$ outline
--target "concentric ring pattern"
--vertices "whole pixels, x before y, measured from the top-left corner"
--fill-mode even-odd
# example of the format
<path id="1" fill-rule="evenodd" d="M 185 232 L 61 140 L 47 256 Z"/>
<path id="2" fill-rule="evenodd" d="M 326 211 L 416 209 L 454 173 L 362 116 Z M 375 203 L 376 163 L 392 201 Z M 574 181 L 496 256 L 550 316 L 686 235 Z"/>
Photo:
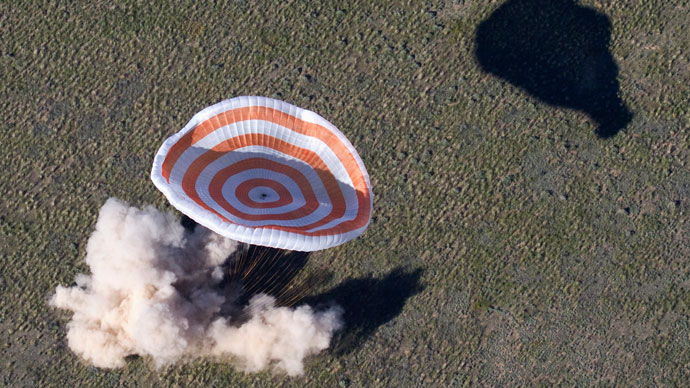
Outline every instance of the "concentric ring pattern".
<path id="1" fill-rule="evenodd" d="M 198 112 L 181 131 L 166 140 L 155 157 L 152 172 L 152 180 L 174 206 L 197 222 L 224 236 L 247 243 L 301 251 L 314 251 L 342 244 L 362 234 L 369 224 L 373 201 L 369 178 L 363 163 L 353 146 L 338 129 L 318 114 L 275 99 L 243 96 L 221 102 Z"/>

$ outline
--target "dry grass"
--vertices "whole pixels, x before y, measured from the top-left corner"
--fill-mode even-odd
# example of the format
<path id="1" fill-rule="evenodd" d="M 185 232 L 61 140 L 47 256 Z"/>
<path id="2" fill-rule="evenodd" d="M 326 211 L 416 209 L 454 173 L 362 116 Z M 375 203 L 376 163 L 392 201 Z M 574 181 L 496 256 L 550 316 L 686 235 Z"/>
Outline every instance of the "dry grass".
<path id="1" fill-rule="evenodd" d="M 0 342 L 3 358 L 0 386 L 174 386 L 457 387 L 472 383 L 483 385 L 673 386 L 686 384 L 690 365 L 690 238 L 690 136 L 688 44 L 686 26 L 690 10 L 686 1 L 581 1 L 610 17 L 613 27 L 611 51 L 620 69 L 621 96 L 635 114 L 630 126 L 611 140 L 596 139 L 594 124 L 578 112 L 548 106 L 480 70 L 473 56 L 474 28 L 500 5 L 500 1 L 375 2 L 357 0 L 342 2 L 231 2 L 213 7 L 200 3 L 175 6 L 130 0 L 122 3 L 6 2 L 0 4 L 0 145 Z M 64 338 L 66 319 L 45 302 L 57 284 L 70 284 L 76 273 L 85 271 L 84 246 L 95 222 L 97 210 L 110 195 L 135 203 L 170 208 L 148 179 L 150 163 L 160 143 L 205 106 L 236 95 L 269 95 L 321 113 L 348 136 L 363 158 L 371 175 L 375 198 L 374 220 L 364 236 L 348 244 L 310 255 L 303 275 L 329 270 L 333 278 L 310 292 L 337 297 L 356 310 L 363 328 L 349 351 L 322 354 L 308 360 L 306 376 L 296 379 L 263 374 L 243 375 L 224 365 L 193 362 L 154 373 L 143 359 L 134 359 L 123 370 L 105 371 L 86 366 L 67 350 Z M 420 268 L 422 290 L 403 290 L 397 299 L 389 276 L 397 267 Z M 380 316 L 387 302 L 366 290 L 371 286 L 400 305 Z M 357 311 L 357 297 L 372 311 Z"/>

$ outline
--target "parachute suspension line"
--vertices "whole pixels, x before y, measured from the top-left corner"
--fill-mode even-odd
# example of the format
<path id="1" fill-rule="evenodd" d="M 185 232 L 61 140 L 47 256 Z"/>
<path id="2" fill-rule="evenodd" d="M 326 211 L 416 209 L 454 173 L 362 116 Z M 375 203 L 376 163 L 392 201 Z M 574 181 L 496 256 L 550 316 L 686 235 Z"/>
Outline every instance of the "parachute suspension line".
<path id="1" fill-rule="evenodd" d="M 290 280 L 294 278 L 300 270 L 296 266 L 292 268 L 289 267 L 289 263 L 285 263 L 285 265 L 288 269 L 289 272 L 280 272 L 280 266 L 279 261 L 281 261 L 276 259 L 281 255 L 276 255 L 276 258 L 273 259 L 270 268 L 273 269 L 273 273 L 266 283 L 266 288 L 265 292 L 271 295 L 276 291 L 280 291 L 275 287 L 281 286 L 279 282 L 281 279 Z M 284 283 L 283 288 L 288 285 Z"/>
<path id="2" fill-rule="evenodd" d="M 261 269 L 257 277 L 251 280 L 249 286 L 245 291 L 250 294 L 260 291 L 268 294 L 268 283 L 263 283 L 264 280 L 268 275 L 271 269 L 273 269 L 278 261 L 277 259 L 282 256 L 282 252 L 278 250 L 277 251 L 266 249 L 264 249 L 259 258 L 255 260 L 253 268 Z M 279 271 L 275 271 L 274 274 L 278 272 Z"/>
<path id="3" fill-rule="evenodd" d="M 250 247 L 247 252 L 247 256 L 248 265 L 250 265 L 247 269 L 242 275 L 243 280 L 247 278 L 257 265 L 263 258 L 265 254 L 265 252 L 261 252 L 258 257 L 254 258 L 250 256 L 254 256 L 249 252 L 253 249 Z M 253 248 L 254 252 L 256 251 L 255 247 L 254 249 Z"/>
<path id="4" fill-rule="evenodd" d="M 290 251 L 280 250 L 250 245 L 238 252 L 233 265 L 231 276 L 242 283 L 243 294 L 248 298 L 259 293 L 267 294 L 274 297 L 279 306 L 291 306 L 303 299 L 313 287 L 327 277 L 326 273 L 310 274 L 303 273 L 303 266 L 295 263 L 289 259 Z"/>
<path id="5" fill-rule="evenodd" d="M 302 299 L 306 295 L 313 285 L 311 281 L 313 279 L 310 277 L 306 277 L 298 283 L 284 289 L 280 296 L 275 299 L 281 301 L 281 305 L 290 307 Z"/>
<path id="6" fill-rule="evenodd" d="M 328 276 L 324 271 L 320 271 L 315 275 L 309 275 L 304 277 L 297 283 L 291 283 L 289 287 L 285 287 L 276 298 L 282 306 L 291 306 L 298 302 L 306 296 L 310 290 L 312 290 L 316 284 L 322 283 Z"/>

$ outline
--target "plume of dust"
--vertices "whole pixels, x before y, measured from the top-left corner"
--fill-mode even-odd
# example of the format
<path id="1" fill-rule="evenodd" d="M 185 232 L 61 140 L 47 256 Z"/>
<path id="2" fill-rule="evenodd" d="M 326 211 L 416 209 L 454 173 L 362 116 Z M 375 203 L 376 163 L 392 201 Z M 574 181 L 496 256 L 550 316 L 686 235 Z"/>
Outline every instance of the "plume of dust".
<path id="1" fill-rule="evenodd" d="M 181 360 L 203 357 L 232 362 L 247 373 L 273 366 L 291 375 L 303 374 L 303 359 L 328 347 L 333 333 L 342 327 L 342 310 L 336 305 L 324 311 L 315 311 L 305 305 L 296 308 L 276 307 L 274 297 L 263 294 L 254 295 L 245 307 L 237 306 L 242 288 L 224 279 L 226 260 L 238 247 L 238 243 L 214 233 L 198 224 L 193 233 L 186 231 L 174 216 L 162 213 L 151 207 L 139 209 L 111 197 L 101 208 L 95 230 L 89 239 L 86 250 L 86 262 L 91 270 L 91 275 L 78 274 L 74 287 L 58 286 L 50 301 L 51 305 L 75 313 L 68 325 L 67 342 L 73 351 L 93 365 L 104 368 L 122 367 L 128 355 L 148 356 L 160 367 Z"/>

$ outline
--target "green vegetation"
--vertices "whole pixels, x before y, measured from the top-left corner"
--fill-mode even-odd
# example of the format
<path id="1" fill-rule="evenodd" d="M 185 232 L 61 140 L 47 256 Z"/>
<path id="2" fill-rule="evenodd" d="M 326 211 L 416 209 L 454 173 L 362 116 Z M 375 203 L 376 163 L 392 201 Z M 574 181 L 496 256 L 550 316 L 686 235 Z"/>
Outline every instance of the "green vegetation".
<path id="1" fill-rule="evenodd" d="M 429 2 L 391 1 L 254 2 L 238 0 L 221 6 L 140 1 L 87 3 L 10 1 L 0 3 L 0 146 L 0 346 L 3 355 L 0 386 L 50 387 L 149 386 L 458 387 L 473 384 L 503 386 L 639 386 L 688 384 L 690 355 L 690 43 L 687 32 L 690 4 L 685 0 L 580 1 L 609 16 L 613 26 L 611 51 L 620 69 L 621 95 L 635 115 L 631 124 L 611 140 L 597 139 L 593 122 L 579 112 L 547 106 L 514 87 L 481 71 L 472 55 L 475 29 L 502 1 L 453 0 Z M 200 361 L 154 371 L 145 359 L 134 359 L 121 370 L 101 370 L 86 366 L 65 346 L 67 316 L 48 307 L 47 301 L 57 284 L 70 285 L 77 273 L 86 271 L 84 249 L 100 206 L 112 195 L 134 204 L 171 208 L 149 180 L 151 159 L 164 139 L 184 126 L 197 110 L 238 94 L 272 96 L 320 113 L 344 132 L 359 151 L 370 173 L 375 196 L 374 220 L 361 239 L 309 256 L 309 268 L 329 267 L 334 277 L 313 293 L 325 292 L 350 278 L 383 277 L 397 267 L 422 268 L 423 291 L 410 296 L 401 312 L 348 353 L 323 353 L 308 360 L 305 376 L 294 379 L 268 373 L 245 375 L 224 364 Z"/>

